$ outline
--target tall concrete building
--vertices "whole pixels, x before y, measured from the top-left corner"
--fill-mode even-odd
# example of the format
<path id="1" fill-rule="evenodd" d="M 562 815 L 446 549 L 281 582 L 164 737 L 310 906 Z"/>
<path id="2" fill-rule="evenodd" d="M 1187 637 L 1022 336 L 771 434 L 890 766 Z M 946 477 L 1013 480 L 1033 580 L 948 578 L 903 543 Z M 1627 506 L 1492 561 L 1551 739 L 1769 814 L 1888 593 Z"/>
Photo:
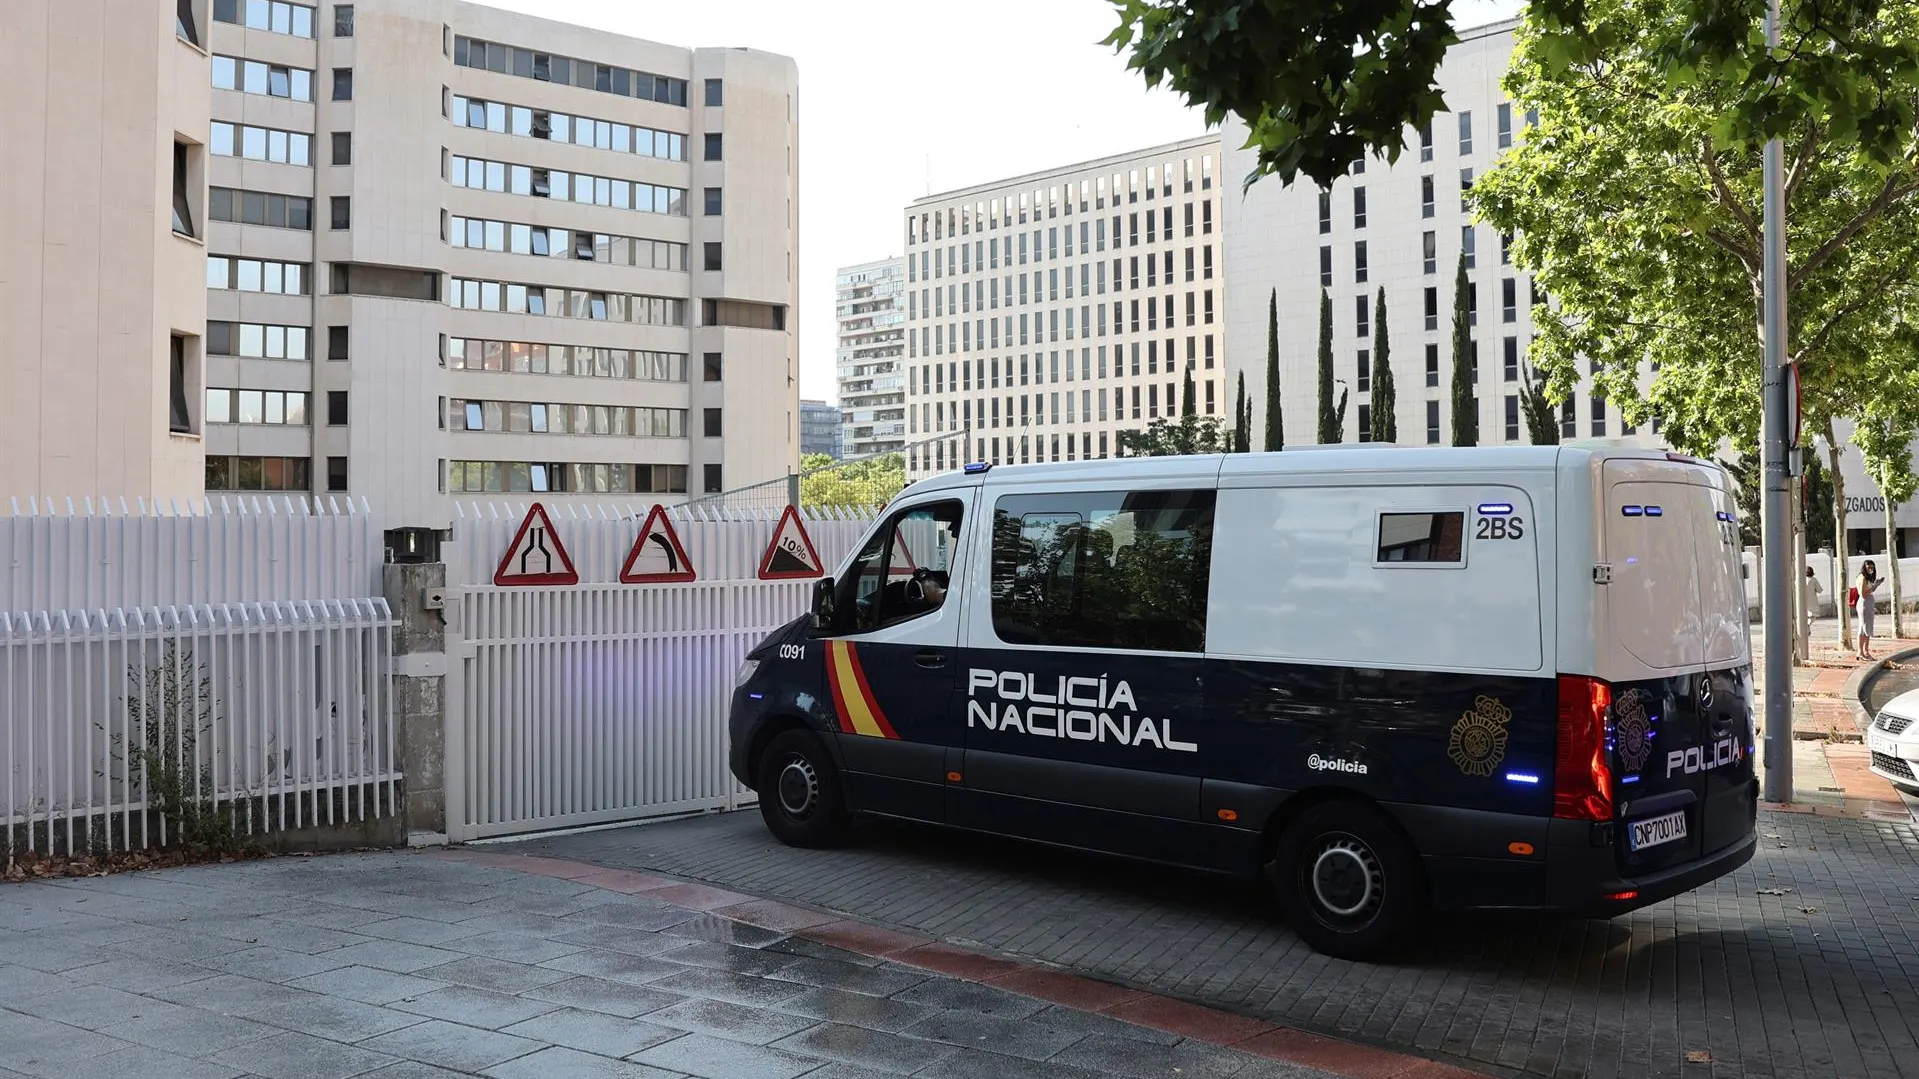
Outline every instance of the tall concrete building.
<path id="1" fill-rule="evenodd" d="M 841 415 L 839 408 L 830 402 L 802 399 L 801 404 L 801 455 L 823 454 L 837 459 L 842 456 L 842 438 Z"/>
<path id="2" fill-rule="evenodd" d="M 1226 378 L 1224 235 L 1219 137 L 1207 136 L 930 196 L 905 210 L 908 439 L 932 442 L 909 453 L 909 476 L 954 469 L 970 459 L 1012 464 L 1114 456 L 1119 432 L 1178 415 L 1183 372 L 1193 372 L 1197 413 L 1225 417 L 1230 411 Z"/>
<path id="3" fill-rule="evenodd" d="M 657 495 L 668 500 L 786 475 L 797 463 L 797 77 L 791 59 L 745 49 L 681 49 L 450 0 L 370 0 L 314 7 L 274 0 L 135 0 L 155 15 L 143 32 L 200 81 L 98 94 L 118 110 L 181 98 L 181 119 L 126 118 L 186 145 L 182 210 L 190 228 L 155 240 L 193 249 L 194 278 L 156 271 L 158 282 L 193 280 L 199 319 L 185 319 L 181 385 L 155 444 L 190 446 L 197 489 L 356 495 L 398 523 L 444 524 L 452 497 L 500 492 Z M 19 52 L 73 46 L 45 28 L 5 39 L 10 77 L 19 78 Z M 164 213 L 171 162 L 137 201 L 148 215 Z M 45 23 L 53 0 L 23 0 L 3 17 Z M 66 226 L 61 197 L 47 193 L 48 229 Z M 8 361 L 51 368 L 46 353 Z M 84 493 L 62 478 L 45 493 Z"/>
<path id="4" fill-rule="evenodd" d="M 902 297 L 905 280 L 904 260 L 896 257 L 842 268 L 836 273 L 836 316 L 838 323 L 836 374 L 842 421 L 841 448 L 845 456 L 854 459 L 900 450 L 906 443 L 906 418 L 904 358 L 905 314 Z"/>

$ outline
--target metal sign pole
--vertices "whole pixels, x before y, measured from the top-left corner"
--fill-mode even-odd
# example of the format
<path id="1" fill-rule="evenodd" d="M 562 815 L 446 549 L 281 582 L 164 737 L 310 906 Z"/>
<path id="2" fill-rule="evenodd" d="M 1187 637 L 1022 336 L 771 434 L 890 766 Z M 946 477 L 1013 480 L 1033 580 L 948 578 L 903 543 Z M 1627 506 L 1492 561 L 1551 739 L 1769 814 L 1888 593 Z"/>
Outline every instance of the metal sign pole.
<path id="1" fill-rule="evenodd" d="M 1784 348 L 1787 319 L 1785 284 L 1785 218 L 1782 145 L 1776 137 L 1765 144 L 1763 160 L 1764 268 L 1763 296 L 1764 344 L 1762 436 L 1763 481 L 1762 526 L 1764 689 L 1764 798 L 1773 802 L 1790 802 L 1793 797 L 1792 674 L 1788 587 L 1794 587 L 1789 530 L 1788 406 Z M 1769 0 L 1765 27 L 1768 49 L 1779 48 L 1780 0 Z"/>

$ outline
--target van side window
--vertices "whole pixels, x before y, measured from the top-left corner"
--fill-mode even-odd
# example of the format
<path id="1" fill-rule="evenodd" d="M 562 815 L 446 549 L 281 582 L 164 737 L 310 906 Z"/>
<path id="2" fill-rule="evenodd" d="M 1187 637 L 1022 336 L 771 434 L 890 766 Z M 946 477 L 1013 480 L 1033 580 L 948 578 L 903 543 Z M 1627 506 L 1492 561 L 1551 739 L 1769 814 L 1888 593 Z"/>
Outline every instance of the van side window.
<path id="1" fill-rule="evenodd" d="M 1459 563 L 1463 561 L 1464 511 L 1446 511 L 1419 513 L 1380 513 L 1376 561 L 1383 563 Z"/>
<path id="2" fill-rule="evenodd" d="M 1006 643 L 1184 652 L 1203 652 L 1216 492 L 1208 490 L 1071 493 L 1003 497 L 996 502 L 992 542 L 992 613 L 995 634 Z"/>
<path id="3" fill-rule="evenodd" d="M 950 580 L 950 568 L 964 508 L 957 500 L 917 506 L 897 514 L 872 536 L 837 585 L 835 633 L 855 633 L 878 629 L 928 614 L 944 605 Z"/>

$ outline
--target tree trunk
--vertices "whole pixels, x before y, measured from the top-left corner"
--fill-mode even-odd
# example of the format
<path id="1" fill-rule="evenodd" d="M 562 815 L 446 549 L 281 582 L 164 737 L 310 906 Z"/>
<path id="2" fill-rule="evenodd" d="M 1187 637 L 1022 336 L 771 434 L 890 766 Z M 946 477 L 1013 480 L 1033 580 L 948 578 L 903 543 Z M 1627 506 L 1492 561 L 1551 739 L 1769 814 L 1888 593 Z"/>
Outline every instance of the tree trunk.
<path id="1" fill-rule="evenodd" d="M 1829 449 L 1831 477 L 1834 489 L 1835 547 L 1838 571 L 1835 575 L 1834 595 L 1839 617 L 1838 621 L 1841 646 L 1850 649 L 1854 647 L 1851 605 L 1846 602 L 1851 579 L 1846 534 L 1845 483 L 1840 466 L 1841 448 L 1835 437 L 1832 420 L 1829 416 L 1825 421 L 1823 434 Z"/>
<path id="2" fill-rule="evenodd" d="M 1794 479 L 1791 486 L 1789 519 L 1793 560 L 1792 622 L 1793 662 L 1795 666 L 1805 666 L 1809 658 L 1809 622 L 1813 612 L 1808 609 L 1804 577 L 1806 563 L 1803 524 L 1803 500 L 1801 496 L 1801 481 Z"/>
<path id="3" fill-rule="evenodd" d="M 1901 592 L 1894 502 L 1887 497 L 1884 501 L 1886 540 L 1886 559 L 1888 563 L 1888 581 L 1890 592 L 1892 627 L 1892 636 L 1895 640 L 1904 638 L 1904 621 L 1901 609 Z"/>

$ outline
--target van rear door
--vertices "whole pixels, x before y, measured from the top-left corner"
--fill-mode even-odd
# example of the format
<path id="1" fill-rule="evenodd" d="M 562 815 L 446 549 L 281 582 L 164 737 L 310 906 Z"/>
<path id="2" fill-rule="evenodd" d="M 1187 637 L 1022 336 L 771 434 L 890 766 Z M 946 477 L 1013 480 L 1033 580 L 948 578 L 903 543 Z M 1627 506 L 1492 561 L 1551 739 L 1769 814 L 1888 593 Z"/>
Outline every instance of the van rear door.
<path id="1" fill-rule="evenodd" d="M 1627 877 L 1693 860 L 1740 839 L 1751 828 L 1752 795 L 1750 659 L 1742 588 L 1737 575 L 1736 520 L 1719 476 L 1699 465 L 1659 459 L 1625 458 L 1604 461 L 1603 558 L 1613 573 L 1605 592 L 1609 641 L 1601 644 L 1599 677 L 1612 684 L 1612 752 L 1620 868 Z"/>

